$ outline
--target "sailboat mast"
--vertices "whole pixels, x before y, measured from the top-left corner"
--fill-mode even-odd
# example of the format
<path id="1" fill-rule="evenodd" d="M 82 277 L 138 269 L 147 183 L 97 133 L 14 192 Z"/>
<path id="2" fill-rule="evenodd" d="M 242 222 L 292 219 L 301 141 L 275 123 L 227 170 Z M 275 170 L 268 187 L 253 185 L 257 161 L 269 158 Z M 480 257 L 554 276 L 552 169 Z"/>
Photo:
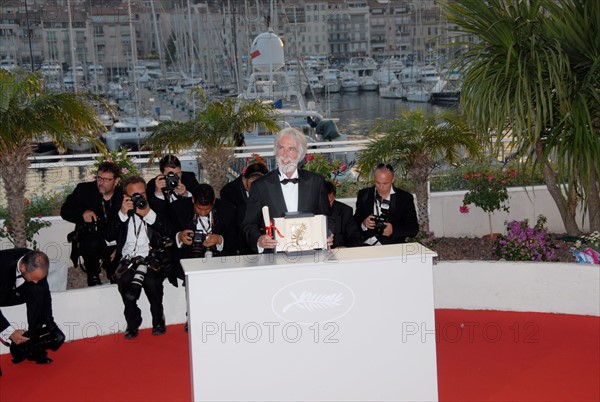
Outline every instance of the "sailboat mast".
<path id="1" fill-rule="evenodd" d="M 134 92 L 135 118 L 137 133 L 138 150 L 141 148 L 140 137 L 140 126 L 139 122 L 140 114 L 140 107 L 139 86 L 137 78 L 135 71 L 135 67 L 137 63 L 137 56 L 136 39 L 135 32 L 133 26 L 133 16 L 131 8 L 131 0 L 128 0 L 128 10 L 129 26 L 131 38 L 130 40 L 131 50 L 131 61 L 133 74 L 134 88 Z"/>
<path id="2" fill-rule="evenodd" d="M 162 50 L 162 46 L 159 33 L 158 26 L 157 18 L 154 6 L 154 0 L 151 0 L 150 3 L 152 12 L 155 37 L 156 45 L 159 58 L 160 66 L 163 79 L 166 77 L 166 69 Z"/>
<path id="3" fill-rule="evenodd" d="M 69 23 L 69 42 L 71 58 L 71 75 L 73 80 L 74 86 L 74 92 L 77 92 L 78 84 L 77 80 L 75 50 L 74 36 L 72 16 L 71 6 L 71 2 L 72 1 L 68 0 L 67 3 Z"/>

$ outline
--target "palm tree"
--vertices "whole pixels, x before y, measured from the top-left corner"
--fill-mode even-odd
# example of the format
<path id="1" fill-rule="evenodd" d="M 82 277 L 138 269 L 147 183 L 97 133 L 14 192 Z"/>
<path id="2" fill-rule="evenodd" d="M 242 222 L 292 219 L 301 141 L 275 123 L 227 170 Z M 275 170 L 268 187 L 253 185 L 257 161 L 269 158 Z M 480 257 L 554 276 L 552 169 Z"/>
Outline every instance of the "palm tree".
<path id="1" fill-rule="evenodd" d="M 377 164 L 382 162 L 392 164 L 401 171 L 405 172 L 415 187 L 419 220 L 420 225 L 425 232 L 429 232 L 429 216 L 428 212 L 429 198 L 428 184 L 432 170 L 444 162 L 451 164 L 459 163 L 461 158 L 467 153 L 471 155 L 478 155 L 480 147 L 476 135 L 459 115 L 449 111 L 425 114 L 420 108 L 413 111 L 404 111 L 396 119 L 380 122 L 372 129 L 372 134 L 382 131 L 383 135 L 373 136 L 370 142 L 360 153 L 358 160 L 359 170 L 362 174 L 369 175 Z"/>
<path id="2" fill-rule="evenodd" d="M 0 176 L 2 176 L 7 202 L 9 216 L 13 226 L 13 238 L 15 247 L 26 247 L 25 197 L 27 172 L 30 162 L 28 158 L 32 156 L 35 144 L 44 136 L 50 136 L 57 145 L 63 147 L 70 142 L 78 142 L 85 138 L 97 146 L 101 145 L 94 134 L 102 131 L 104 127 L 87 98 L 77 94 L 48 92 L 44 90 L 43 81 L 40 75 L 20 71 L 14 73 L 0 70 Z"/>
<path id="3" fill-rule="evenodd" d="M 274 131 L 279 129 L 273 118 L 274 112 L 272 105 L 260 102 L 252 102 L 231 98 L 208 102 L 203 110 L 196 115 L 195 119 L 185 122 L 166 121 L 157 126 L 146 141 L 146 146 L 154 151 L 155 156 L 160 155 L 164 149 L 169 149 L 176 153 L 194 147 L 199 147 L 198 161 L 206 171 L 208 179 L 217 193 L 227 182 L 227 169 L 233 161 L 234 157 L 233 146 L 239 143 L 239 138 L 244 129 L 253 127 L 258 124 L 264 126 L 268 129 Z"/>
<path id="4" fill-rule="evenodd" d="M 458 64 L 466 66 L 461 96 L 461 107 L 480 130 L 491 130 L 509 135 L 521 155 L 528 156 L 527 161 L 538 166 L 544 175 L 547 187 L 559 210 L 567 232 L 573 236 L 580 232 L 575 216 L 578 202 L 581 196 L 590 218 L 591 230 L 600 230 L 600 165 L 597 161 L 600 154 L 600 125 L 599 121 L 600 101 L 600 26 L 600 2 L 583 0 L 486 0 L 454 0 L 445 4 L 449 23 L 455 25 L 459 34 L 476 36 L 480 41 L 462 43 L 466 51 L 459 56 Z"/>

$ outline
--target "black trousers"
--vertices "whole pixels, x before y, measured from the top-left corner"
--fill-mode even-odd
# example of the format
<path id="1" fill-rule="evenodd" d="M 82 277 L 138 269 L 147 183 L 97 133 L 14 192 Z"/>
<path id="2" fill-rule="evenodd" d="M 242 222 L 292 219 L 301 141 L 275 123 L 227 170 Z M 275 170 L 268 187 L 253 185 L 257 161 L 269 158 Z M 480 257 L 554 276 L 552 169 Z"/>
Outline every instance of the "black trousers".
<path id="1" fill-rule="evenodd" d="M 152 318 L 152 323 L 153 327 L 160 325 L 165 325 L 164 311 L 162 302 L 163 300 L 163 282 L 165 278 L 162 272 L 158 272 L 148 269 L 142 284 L 143 289 L 149 301 Z M 133 270 L 129 270 L 118 280 L 118 289 L 124 304 L 124 313 L 128 328 L 134 329 L 140 327 L 142 320 L 141 311 L 137 305 L 137 301 L 133 301 L 127 298 L 126 294 L 132 285 L 132 280 L 135 273 Z"/>
<path id="2" fill-rule="evenodd" d="M 113 261 L 110 260 L 110 256 L 115 249 L 114 247 L 110 247 L 107 252 L 105 256 L 101 259 L 99 259 L 95 256 L 93 257 L 82 254 L 83 261 L 87 274 L 88 279 L 92 277 L 100 274 L 100 265 L 106 272 L 107 279 L 111 279 L 114 274 L 119 263 L 120 262 L 116 259 Z"/>
<path id="3" fill-rule="evenodd" d="M 52 301 L 47 278 L 44 278 L 37 283 L 27 282 L 12 291 L 8 299 L 0 306 L 10 306 L 26 304 L 28 326 L 28 330 L 36 330 L 41 328 L 46 324 L 53 322 L 52 305 Z"/>

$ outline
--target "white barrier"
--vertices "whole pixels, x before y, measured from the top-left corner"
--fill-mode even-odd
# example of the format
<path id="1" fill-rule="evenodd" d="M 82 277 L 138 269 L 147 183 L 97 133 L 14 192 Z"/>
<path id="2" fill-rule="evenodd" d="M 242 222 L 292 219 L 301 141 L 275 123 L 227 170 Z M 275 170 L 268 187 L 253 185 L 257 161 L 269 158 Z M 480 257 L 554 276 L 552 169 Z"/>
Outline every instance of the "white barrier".
<path id="1" fill-rule="evenodd" d="M 481 261 L 438 262 L 434 267 L 434 292 L 435 308 L 540 312 L 600 316 L 600 270 L 598 266 L 573 263 L 496 262 Z M 122 301 L 115 285 L 104 285 L 52 293 L 55 318 L 66 333 L 68 341 L 100 335 L 114 334 L 125 329 Z M 186 310 L 185 289 L 181 286 L 176 288 L 165 282 L 164 306 L 167 325 L 184 323 Z M 2 308 L 3 314 L 20 328 L 26 328 L 25 305 Z M 152 325 L 146 296 L 141 296 L 139 303 L 143 316 L 142 328 L 148 328 Z M 8 352 L 6 348 L 0 345 L 0 354 Z"/>

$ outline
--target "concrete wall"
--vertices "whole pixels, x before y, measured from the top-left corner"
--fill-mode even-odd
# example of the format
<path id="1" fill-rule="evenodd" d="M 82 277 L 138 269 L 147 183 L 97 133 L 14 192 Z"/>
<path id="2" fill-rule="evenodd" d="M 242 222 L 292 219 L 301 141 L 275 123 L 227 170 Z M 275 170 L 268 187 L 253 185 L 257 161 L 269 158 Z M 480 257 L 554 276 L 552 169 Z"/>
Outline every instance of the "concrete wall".
<path id="1" fill-rule="evenodd" d="M 463 214 L 459 211 L 465 191 L 432 193 L 430 199 L 430 226 L 436 237 L 480 237 L 489 233 L 488 215 L 479 208 L 471 206 L 469 214 Z M 509 188 L 509 199 L 510 213 L 498 212 L 492 215 L 492 227 L 494 232 L 505 233 L 505 221 L 528 219 L 531 225 L 535 224 L 537 217 L 541 214 L 547 217 L 547 225 L 550 232 L 555 233 L 564 233 L 565 229 L 556 206 L 544 185 L 532 188 Z M 74 224 L 64 221 L 59 217 L 43 217 L 52 222 L 52 226 L 42 229 L 36 237 L 42 251 L 47 253 L 51 261 L 62 262 L 71 268 L 70 253 L 70 243 L 66 242 L 67 234 L 74 229 Z M 8 249 L 14 246 L 7 240 L 3 238 L 0 243 L 1 249 Z M 355 199 L 339 199 L 350 206 L 355 207 Z M 589 231 L 587 220 L 583 230 Z"/>
<path id="2" fill-rule="evenodd" d="M 430 230 L 434 232 L 436 237 L 480 237 L 490 232 L 488 214 L 471 204 L 469 214 L 460 213 L 459 209 L 466 191 L 455 191 L 453 192 L 435 192 L 430 194 Z M 509 188 L 509 201 L 510 213 L 500 211 L 492 214 L 492 231 L 498 233 L 505 233 L 505 221 L 529 219 L 530 225 L 534 225 L 539 215 L 544 215 L 547 219 L 547 226 L 550 233 L 565 233 L 565 229 L 557 207 L 545 186 L 538 186 L 525 188 Z M 355 199 L 339 199 L 343 202 L 355 208 Z M 589 231 L 589 222 L 586 218 L 583 227 L 583 231 Z M 581 212 L 578 217 L 578 223 L 581 223 Z"/>
<path id="3" fill-rule="evenodd" d="M 453 261 L 434 264 L 434 290 L 435 308 L 537 312 L 600 316 L 600 270 L 598 266 L 572 263 L 491 262 L 483 261 Z M 113 334 L 116 341 L 121 341 L 126 326 L 123 314 L 123 305 L 116 285 L 106 285 L 52 293 L 55 319 L 67 336 L 67 341 Z M 164 309 L 167 324 L 185 323 L 186 318 L 186 301 L 185 288 L 181 286 L 176 288 L 165 281 Z M 19 328 L 26 328 L 26 311 L 24 305 L 2 308 L 2 312 L 12 324 Z M 142 294 L 139 303 L 143 317 L 142 329 L 152 327 L 147 298 Z M 0 344 L 0 354 L 8 352 L 7 348 Z"/>

